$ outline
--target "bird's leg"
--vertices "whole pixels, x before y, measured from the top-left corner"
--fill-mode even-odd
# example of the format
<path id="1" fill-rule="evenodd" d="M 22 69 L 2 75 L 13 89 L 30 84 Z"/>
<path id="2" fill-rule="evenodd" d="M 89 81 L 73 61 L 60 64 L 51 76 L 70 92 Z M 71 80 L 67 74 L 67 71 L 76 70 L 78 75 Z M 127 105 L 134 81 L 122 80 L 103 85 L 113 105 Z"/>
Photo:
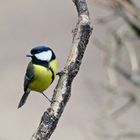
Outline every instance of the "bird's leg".
<path id="1" fill-rule="evenodd" d="M 64 71 L 61 71 L 56 74 L 57 75 L 60 77 L 64 74 Z"/>
<path id="2" fill-rule="evenodd" d="M 54 102 L 50 99 L 42 92 L 42 95 L 44 95 L 44 98 L 45 96 L 50 103 Z"/>

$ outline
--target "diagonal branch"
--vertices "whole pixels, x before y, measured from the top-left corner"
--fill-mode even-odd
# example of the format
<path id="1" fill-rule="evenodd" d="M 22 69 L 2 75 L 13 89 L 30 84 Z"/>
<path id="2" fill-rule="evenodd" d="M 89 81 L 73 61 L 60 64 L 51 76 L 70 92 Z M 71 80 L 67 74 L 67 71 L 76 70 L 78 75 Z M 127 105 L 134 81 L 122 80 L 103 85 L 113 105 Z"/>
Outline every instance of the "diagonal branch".
<path id="1" fill-rule="evenodd" d="M 38 128 L 36 133 L 33 135 L 32 139 L 35 140 L 48 140 L 54 131 L 62 114 L 65 107 L 70 97 L 71 93 L 71 88 L 72 82 L 74 78 L 77 74 L 79 70 L 84 53 L 89 40 L 89 38 L 92 32 L 92 29 L 90 21 L 89 16 L 88 8 L 85 0 L 73 0 L 74 3 L 77 9 L 78 15 L 78 22 L 74 30 L 72 45 L 72 49 L 71 50 L 65 66 L 63 70 L 57 85 L 54 91 L 53 98 L 52 97 L 53 102 L 50 106 L 44 113 L 41 119 L 41 121 Z"/>

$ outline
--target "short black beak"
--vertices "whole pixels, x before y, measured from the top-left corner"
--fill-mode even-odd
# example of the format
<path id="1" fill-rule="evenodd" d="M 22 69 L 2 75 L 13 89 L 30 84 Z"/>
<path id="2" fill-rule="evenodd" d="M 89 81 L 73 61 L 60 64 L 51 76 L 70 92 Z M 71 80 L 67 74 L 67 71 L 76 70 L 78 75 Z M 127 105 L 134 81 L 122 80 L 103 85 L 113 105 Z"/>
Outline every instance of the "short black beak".
<path id="1" fill-rule="evenodd" d="M 26 57 L 32 57 L 32 55 L 28 54 L 27 53 Z"/>

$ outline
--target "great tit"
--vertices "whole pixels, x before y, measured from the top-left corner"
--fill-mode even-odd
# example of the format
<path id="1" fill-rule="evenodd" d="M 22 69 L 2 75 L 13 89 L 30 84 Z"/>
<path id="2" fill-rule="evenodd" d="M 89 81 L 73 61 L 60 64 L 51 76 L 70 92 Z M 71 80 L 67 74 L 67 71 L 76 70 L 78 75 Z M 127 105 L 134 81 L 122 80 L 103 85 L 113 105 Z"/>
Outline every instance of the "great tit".
<path id="1" fill-rule="evenodd" d="M 31 57 L 31 60 L 28 65 L 24 79 L 24 93 L 18 105 L 18 108 L 22 107 L 25 103 L 28 96 L 31 90 L 36 91 L 42 94 L 47 98 L 48 98 L 43 92 L 49 87 L 54 80 L 55 77 L 57 73 L 57 64 L 56 57 L 52 49 L 48 47 L 44 46 L 39 46 L 34 48 L 29 52 L 31 53 L 30 55 L 26 55 L 27 57 Z"/>

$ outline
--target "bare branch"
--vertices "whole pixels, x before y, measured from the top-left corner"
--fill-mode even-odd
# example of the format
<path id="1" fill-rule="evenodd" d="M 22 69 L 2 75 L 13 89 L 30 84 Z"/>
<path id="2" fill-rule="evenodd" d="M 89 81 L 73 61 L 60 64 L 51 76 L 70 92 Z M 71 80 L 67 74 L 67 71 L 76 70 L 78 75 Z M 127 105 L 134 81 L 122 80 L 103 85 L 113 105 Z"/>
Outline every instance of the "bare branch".
<path id="1" fill-rule="evenodd" d="M 53 98 L 52 97 L 53 102 L 50 106 L 44 113 L 41 119 L 41 121 L 38 128 L 36 133 L 33 135 L 32 139 L 37 140 L 48 140 L 54 131 L 60 118 L 67 103 L 70 97 L 71 93 L 71 88 L 72 82 L 74 78 L 77 74 L 79 70 L 84 53 L 85 50 L 89 40 L 89 38 L 92 32 L 92 29 L 90 21 L 89 16 L 88 8 L 85 0 L 73 0 L 74 3 L 77 9 L 78 15 L 78 22 L 74 31 L 72 46 L 72 48 L 66 64 L 63 71 L 62 70 L 62 75 L 61 75 L 57 85 L 54 91 Z"/>

